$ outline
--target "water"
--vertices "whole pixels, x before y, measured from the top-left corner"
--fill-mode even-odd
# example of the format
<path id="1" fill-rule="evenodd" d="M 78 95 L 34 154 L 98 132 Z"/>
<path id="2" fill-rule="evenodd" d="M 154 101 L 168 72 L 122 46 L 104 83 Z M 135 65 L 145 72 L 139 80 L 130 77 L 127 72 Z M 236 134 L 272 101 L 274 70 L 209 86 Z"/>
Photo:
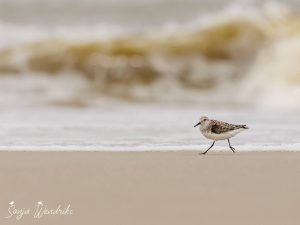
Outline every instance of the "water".
<path id="1" fill-rule="evenodd" d="M 63 24 L 67 19 L 62 17 L 52 25 L 40 26 L 36 20 L 20 21 L 3 15 L 2 24 L 0 56 L 0 76 L 4 83 L 10 80 L 12 92 L 19 92 L 18 86 L 20 75 L 24 75 L 29 89 L 34 85 L 41 93 L 46 93 L 56 84 L 62 96 L 69 96 L 68 102 L 76 102 L 80 96 L 75 95 L 83 89 L 86 97 L 80 101 L 86 102 L 97 95 L 141 102 L 157 101 L 164 102 L 196 102 L 207 105 L 237 105 L 259 107 L 277 107 L 298 108 L 300 97 L 300 75 L 297 59 L 300 54 L 300 15 L 288 5 L 280 5 L 273 3 L 253 5 L 247 5 L 247 13 L 243 10 L 245 6 L 236 3 L 210 14 L 199 12 L 198 16 L 188 21 L 176 21 L 168 22 L 172 16 L 164 7 L 157 11 L 165 16 L 157 16 L 160 25 L 150 26 L 143 19 L 139 20 L 141 27 L 137 28 L 130 19 L 124 27 L 120 21 L 130 16 L 126 15 L 114 22 L 102 15 L 97 18 L 105 23 L 87 22 L 69 25 Z M 148 9 L 149 4 L 131 3 L 143 8 Z M 46 15 L 44 19 L 52 23 L 52 18 Z M 57 101 L 46 96 L 44 101 Z M 59 88 L 68 85 L 65 93 Z M 113 8 L 120 5 L 104 3 Z M 44 7 L 34 2 L 30 2 L 37 7 Z M 78 12 L 81 19 L 86 14 Z M 18 4 L 9 3 L 18 9 Z M 166 4 L 159 1 L 152 4 Z M 39 15 L 31 16 L 37 20 Z M 241 95 L 234 95 L 237 90 Z M 182 13 L 189 10 L 184 8 Z M 70 7 L 67 3 L 64 7 Z M 192 10 L 191 6 L 185 6 Z M 134 7 L 127 10 L 134 10 Z M 44 83 L 49 83 L 49 87 Z"/>
<path id="2" fill-rule="evenodd" d="M 0 150 L 86 150 L 95 151 L 202 150 L 211 145 L 193 126 L 202 115 L 234 123 L 246 124 L 251 128 L 233 139 L 232 143 L 239 151 L 270 150 L 300 150 L 300 134 L 300 73 L 298 60 L 300 55 L 300 6 L 298 1 L 273 2 L 267 1 L 237 1 L 230 4 L 225 0 L 207 1 L 190 0 L 186 1 L 156 0 L 152 1 L 119 0 L 109 1 L 39 1 L 35 0 L 17 1 L 0 0 L 0 7 Z M 218 142 L 216 150 L 227 150 L 227 142 Z"/>
<path id="3" fill-rule="evenodd" d="M 300 119 L 298 115 L 293 112 L 287 112 L 283 114 L 275 114 L 270 111 L 259 110 L 255 111 L 237 109 L 233 110 L 227 109 L 218 110 L 214 109 L 204 110 L 200 107 L 156 106 L 145 106 L 133 105 L 124 108 L 119 105 L 111 105 L 104 108 L 67 109 L 63 108 L 31 108 L 23 109 L 21 113 L 17 111 L 2 111 L 0 121 L 1 127 L 0 137 L 1 141 L 0 150 L 7 150 L 72 151 L 159 151 L 191 150 L 198 151 L 204 150 L 212 143 L 200 134 L 199 129 L 193 127 L 198 121 L 200 115 L 210 115 L 214 118 L 237 122 L 242 124 L 246 123 L 250 129 L 243 132 L 231 140 L 232 145 L 236 147 L 237 151 L 260 151 L 275 150 L 280 151 L 299 150 L 299 138 L 300 134 L 299 125 Z M 227 151 L 227 141 L 218 141 L 214 151 Z"/>

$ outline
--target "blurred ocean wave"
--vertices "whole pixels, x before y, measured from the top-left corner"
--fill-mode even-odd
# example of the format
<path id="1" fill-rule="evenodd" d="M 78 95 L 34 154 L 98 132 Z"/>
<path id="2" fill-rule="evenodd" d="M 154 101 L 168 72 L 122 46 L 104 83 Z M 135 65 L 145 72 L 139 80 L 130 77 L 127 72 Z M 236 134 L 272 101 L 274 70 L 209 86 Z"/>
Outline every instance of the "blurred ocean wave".
<path id="1" fill-rule="evenodd" d="M 235 5 L 210 15 L 203 16 L 190 22 L 179 23 L 153 28 L 138 29 L 90 26 L 81 29 L 72 27 L 70 29 L 25 27 L 5 22 L 0 23 L 0 32 L 10 32 L 15 39 L 5 34 L 0 51 L 0 79 L 5 90 L 10 89 L 11 93 L 21 94 L 21 98 L 26 93 L 32 99 L 48 102 L 72 103 L 85 106 L 92 98 L 96 101 L 104 96 L 111 98 L 142 102 L 153 101 L 157 102 L 198 103 L 211 106 L 216 104 L 229 105 L 299 108 L 300 98 L 300 68 L 298 64 L 300 53 L 300 15 L 285 6 L 270 3 L 260 6 L 251 7 L 246 10 L 241 6 Z M 19 84 L 14 84 L 21 80 L 26 81 Z"/>

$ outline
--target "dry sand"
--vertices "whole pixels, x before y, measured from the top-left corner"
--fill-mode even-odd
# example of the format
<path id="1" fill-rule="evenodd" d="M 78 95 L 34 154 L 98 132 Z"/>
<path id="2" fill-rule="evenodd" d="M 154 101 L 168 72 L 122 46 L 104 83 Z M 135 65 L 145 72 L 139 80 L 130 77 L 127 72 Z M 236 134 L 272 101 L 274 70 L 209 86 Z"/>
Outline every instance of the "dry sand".
<path id="1" fill-rule="evenodd" d="M 201 157 L 194 152 L 61 152 L 0 152 L 1 185 L 0 224 L 68 224 L 131 225 L 169 225 L 186 224 L 191 225 L 210 224 L 267 225 L 300 224 L 300 152 L 240 153 L 211 153 Z M 7 219 L 9 202 L 14 201 L 17 208 L 31 208 L 40 200 L 51 208 L 60 204 L 65 205 L 70 204 L 74 214 L 67 216 L 45 216 L 40 219 L 33 219 L 32 215 L 25 216 L 19 221 L 13 218 Z"/>

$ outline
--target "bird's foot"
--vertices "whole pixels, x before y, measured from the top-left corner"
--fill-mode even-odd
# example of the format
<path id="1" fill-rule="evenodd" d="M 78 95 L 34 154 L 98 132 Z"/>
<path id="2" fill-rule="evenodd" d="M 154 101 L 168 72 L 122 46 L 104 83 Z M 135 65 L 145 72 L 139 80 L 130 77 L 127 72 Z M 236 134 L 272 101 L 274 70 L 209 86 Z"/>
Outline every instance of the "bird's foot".
<path id="1" fill-rule="evenodd" d="M 204 155 L 208 152 L 206 151 L 204 152 L 199 153 L 199 155 Z"/>
<path id="2" fill-rule="evenodd" d="M 234 148 L 230 146 L 230 148 L 235 154 L 235 148 Z"/>

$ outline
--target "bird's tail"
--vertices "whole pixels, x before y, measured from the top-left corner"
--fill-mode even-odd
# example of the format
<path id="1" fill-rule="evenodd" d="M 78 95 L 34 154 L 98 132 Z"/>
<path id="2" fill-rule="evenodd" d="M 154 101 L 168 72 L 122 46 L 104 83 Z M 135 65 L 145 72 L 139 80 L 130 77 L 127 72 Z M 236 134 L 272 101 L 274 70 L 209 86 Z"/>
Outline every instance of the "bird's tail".
<path id="1" fill-rule="evenodd" d="M 241 128 L 248 129 L 250 129 L 245 125 L 241 125 Z"/>

